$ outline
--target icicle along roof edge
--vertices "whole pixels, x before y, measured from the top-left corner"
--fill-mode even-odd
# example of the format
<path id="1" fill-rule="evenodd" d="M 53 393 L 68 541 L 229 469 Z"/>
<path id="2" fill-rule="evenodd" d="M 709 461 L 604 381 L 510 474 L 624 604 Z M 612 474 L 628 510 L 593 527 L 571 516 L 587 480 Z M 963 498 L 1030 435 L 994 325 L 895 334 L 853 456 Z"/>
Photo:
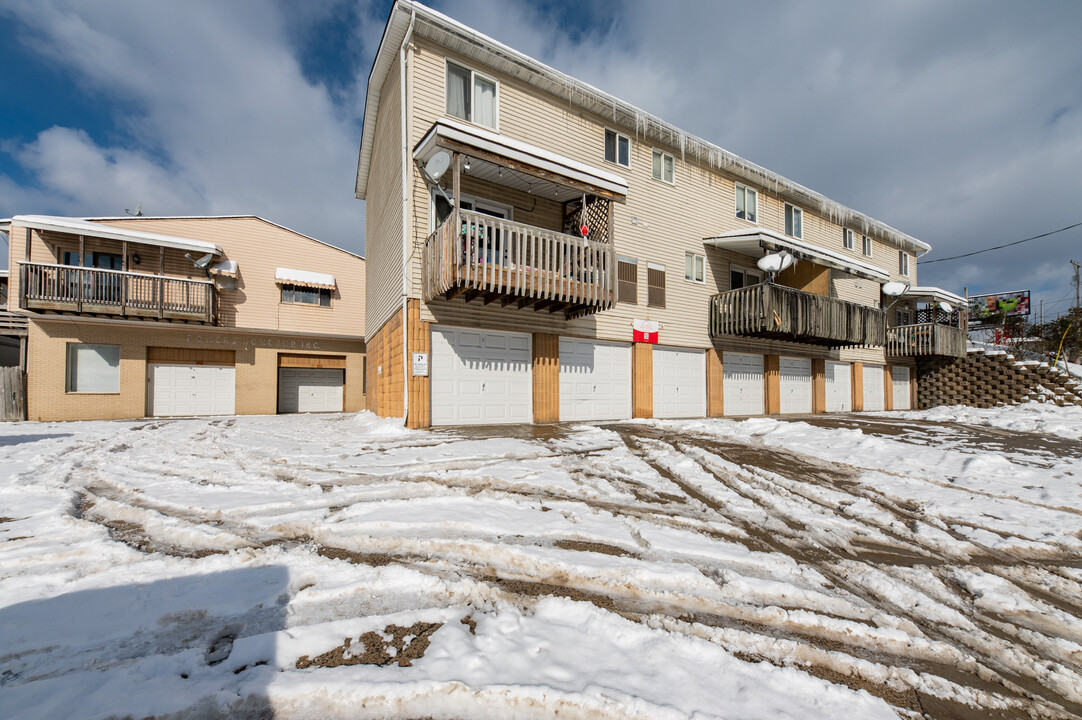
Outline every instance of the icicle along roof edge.
<path id="1" fill-rule="evenodd" d="M 683 160 L 690 158 L 712 170 L 725 172 L 809 210 L 814 210 L 828 220 L 879 238 L 896 247 L 929 251 L 931 246 L 882 222 L 850 208 L 704 139 L 686 132 L 654 115 L 597 88 L 557 70 L 424 5 L 408 0 L 398 0 L 393 7 L 369 80 L 357 182 L 357 197 L 364 197 L 379 95 L 391 61 L 405 35 L 411 16 L 415 18 L 414 32 L 441 45 L 625 128 L 634 129 L 636 136 L 662 143 L 679 152 Z"/>

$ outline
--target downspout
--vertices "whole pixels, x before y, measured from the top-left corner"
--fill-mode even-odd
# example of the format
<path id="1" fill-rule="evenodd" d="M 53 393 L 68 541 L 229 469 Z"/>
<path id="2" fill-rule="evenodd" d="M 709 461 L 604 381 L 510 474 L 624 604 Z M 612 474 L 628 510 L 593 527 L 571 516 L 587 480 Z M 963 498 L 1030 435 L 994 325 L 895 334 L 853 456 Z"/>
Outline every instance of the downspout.
<path id="1" fill-rule="evenodd" d="M 417 10 L 412 9 L 410 23 L 400 48 L 399 56 L 400 74 L 400 127 L 401 135 L 402 251 L 402 286 L 401 290 L 402 308 L 403 389 L 403 422 L 407 423 L 409 404 L 408 398 L 410 362 L 408 338 L 409 251 L 409 216 L 410 204 L 409 181 L 410 175 L 408 158 L 409 154 L 406 115 L 407 111 L 406 96 L 406 64 L 405 53 L 412 36 Z"/>

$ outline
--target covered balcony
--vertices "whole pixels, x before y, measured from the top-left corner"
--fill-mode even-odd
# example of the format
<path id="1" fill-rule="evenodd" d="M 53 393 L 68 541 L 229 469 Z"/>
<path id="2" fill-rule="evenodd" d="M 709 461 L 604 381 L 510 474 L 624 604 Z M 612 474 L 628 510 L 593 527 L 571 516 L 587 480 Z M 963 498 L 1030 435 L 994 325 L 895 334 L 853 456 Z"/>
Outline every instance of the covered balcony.
<path id="1" fill-rule="evenodd" d="M 616 271 L 612 203 L 625 201 L 626 184 L 623 178 L 492 132 L 450 120 L 438 121 L 414 151 L 415 159 L 431 190 L 437 228 L 426 238 L 423 254 L 423 299 L 427 302 L 456 299 L 562 314 L 569 318 L 581 317 L 612 307 L 615 301 Z"/>
<path id="2" fill-rule="evenodd" d="M 888 357 L 965 357 L 967 347 L 967 303 L 963 297 L 935 287 L 912 287 L 902 294 L 896 307 L 892 308 L 894 324 L 887 329 L 886 353 Z"/>
<path id="3" fill-rule="evenodd" d="M 25 310 L 215 324 L 217 291 L 206 270 L 213 256 L 222 254 L 220 248 L 211 243 L 113 227 L 78 219 L 44 216 L 16 216 L 13 221 L 26 228 L 26 259 L 18 262 L 18 305 Z M 205 274 L 208 278 L 184 277 L 184 273 Z M 132 265 L 150 268 L 133 272 Z M 190 256 L 193 251 L 203 255 L 198 260 Z"/>
<path id="4" fill-rule="evenodd" d="M 795 258 L 796 264 L 778 274 L 774 281 L 761 281 L 714 295 L 711 299 L 710 336 L 729 335 L 779 340 L 831 347 L 860 346 L 883 346 L 886 341 L 886 317 L 882 308 L 834 297 L 830 271 L 837 270 L 853 278 L 874 282 L 876 289 L 890 277 L 886 272 L 862 262 L 762 228 L 748 228 L 704 240 L 705 245 L 747 257 L 752 268 L 765 254 L 784 251 Z M 738 273 L 730 272 L 731 284 L 735 286 Z M 766 273 L 758 272 L 754 279 L 761 280 Z"/>

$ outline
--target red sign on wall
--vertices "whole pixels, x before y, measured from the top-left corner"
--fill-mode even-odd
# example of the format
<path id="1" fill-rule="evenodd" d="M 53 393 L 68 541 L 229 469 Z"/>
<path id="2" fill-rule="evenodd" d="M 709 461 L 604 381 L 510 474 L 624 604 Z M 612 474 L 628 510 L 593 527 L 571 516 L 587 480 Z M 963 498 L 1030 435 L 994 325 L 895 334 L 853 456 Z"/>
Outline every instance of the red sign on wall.
<path id="1" fill-rule="evenodd" d="M 656 321 L 642 320 L 633 320 L 633 342 L 650 343 L 656 344 L 658 342 L 659 330 L 659 323 Z"/>

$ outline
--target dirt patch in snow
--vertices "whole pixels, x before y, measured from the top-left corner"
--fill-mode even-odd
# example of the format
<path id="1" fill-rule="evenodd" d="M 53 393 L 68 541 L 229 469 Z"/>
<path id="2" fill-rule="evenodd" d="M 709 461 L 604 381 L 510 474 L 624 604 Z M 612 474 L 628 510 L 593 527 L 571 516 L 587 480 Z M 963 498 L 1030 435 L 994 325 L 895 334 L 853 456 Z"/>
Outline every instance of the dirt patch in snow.
<path id="1" fill-rule="evenodd" d="M 621 557 L 631 557 L 635 555 L 621 548 L 604 543 L 573 540 L 561 540 L 555 542 L 554 546 L 561 549 L 585 552 L 592 552 Z"/>
<path id="2" fill-rule="evenodd" d="M 422 658 L 430 645 L 430 636 L 441 627 L 442 623 L 417 622 L 410 626 L 389 625 L 381 632 L 370 631 L 360 635 L 355 645 L 353 638 L 346 637 L 341 645 L 314 657 L 303 655 L 297 659 L 295 666 L 299 669 L 315 667 L 333 667 L 366 664 L 370 665 L 385 666 L 395 663 L 402 667 L 410 667 L 413 661 Z"/>
<path id="3" fill-rule="evenodd" d="M 367 553 L 320 545 L 316 550 L 317 554 L 329 559 L 342 560 L 356 564 L 363 564 L 378 567 L 389 565 L 404 560 L 402 557 L 385 553 Z"/>

